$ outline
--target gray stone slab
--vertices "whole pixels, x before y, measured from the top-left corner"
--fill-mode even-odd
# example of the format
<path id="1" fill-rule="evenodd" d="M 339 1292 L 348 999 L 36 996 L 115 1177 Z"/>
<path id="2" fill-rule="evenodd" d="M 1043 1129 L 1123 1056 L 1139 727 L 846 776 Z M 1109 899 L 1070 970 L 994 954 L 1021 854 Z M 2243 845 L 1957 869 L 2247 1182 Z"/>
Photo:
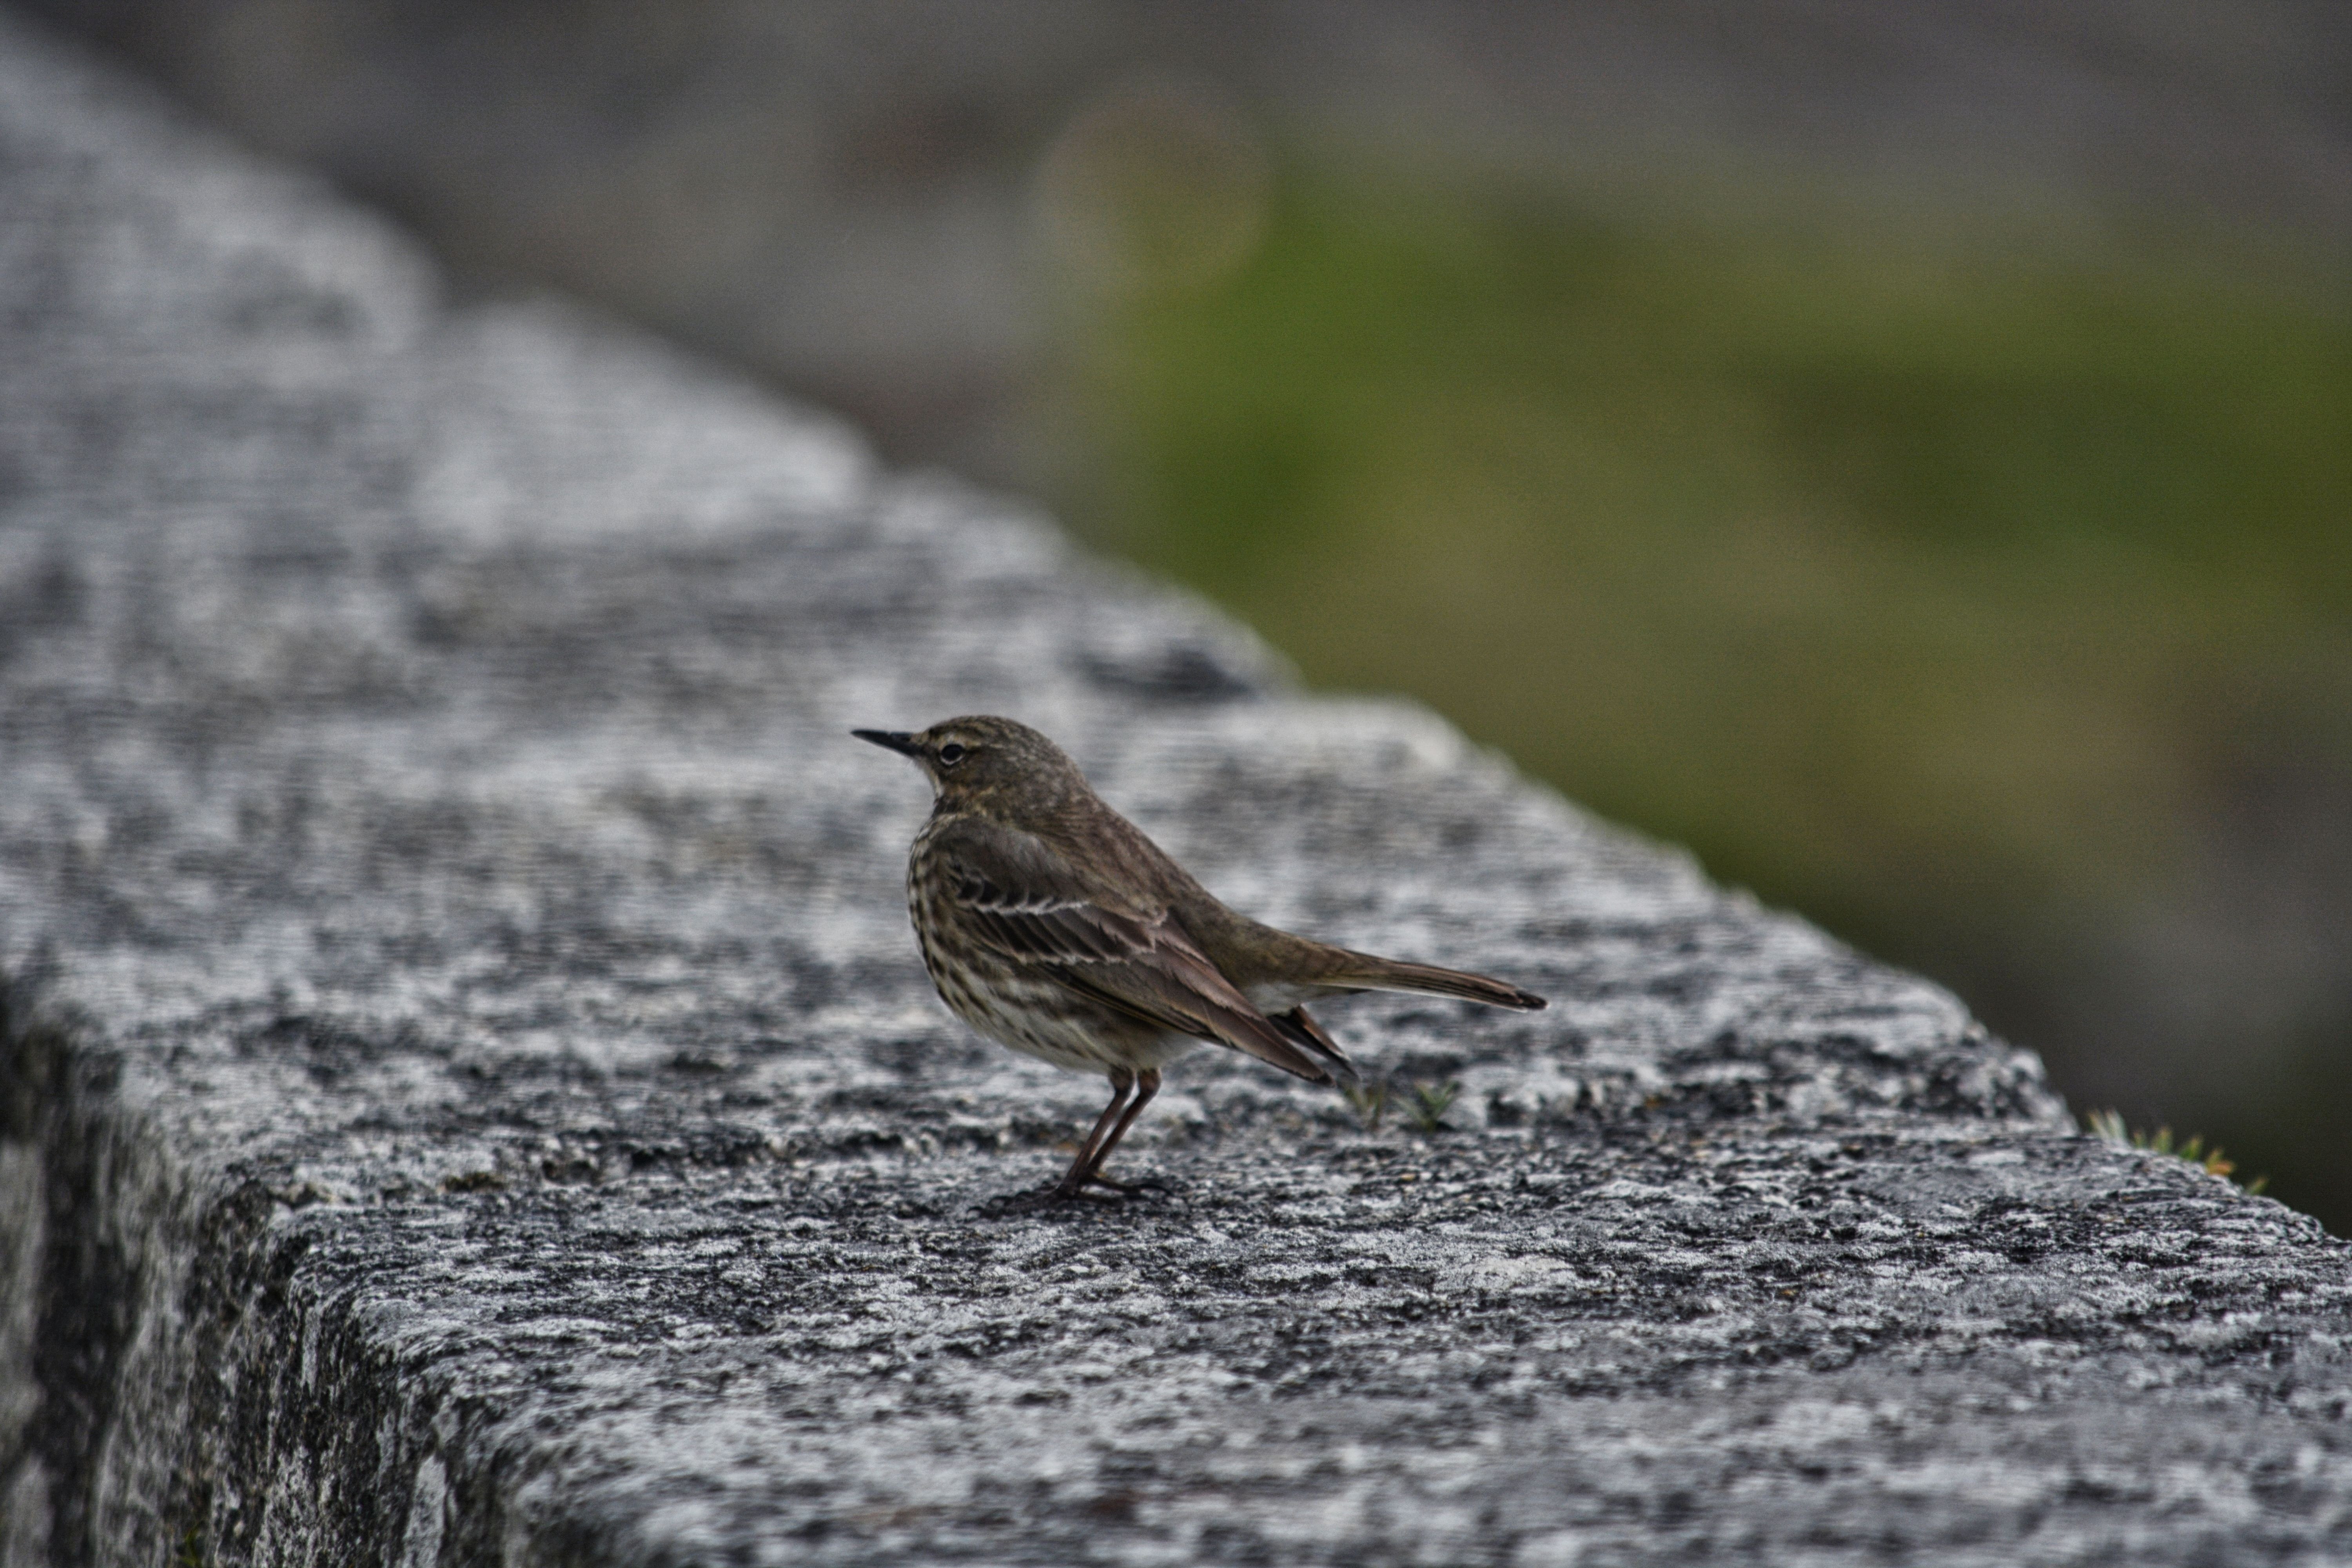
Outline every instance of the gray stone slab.
<path id="1" fill-rule="evenodd" d="M 246 160 L 121 81 L 0 16 L 0 1562 L 449 1563 L 2336 1563 L 2352 1561 L 2352 1247 L 2191 1166 L 2077 1136 L 2031 1057 L 1988 1037 L 1952 997 L 1707 882 L 1687 859 L 1596 823 L 1406 705 L 1303 696 L 1249 634 L 1172 591 L 1074 553 L 1041 518 L 944 480 L 882 472 L 847 430 L 560 305 L 445 300 L 427 258 L 301 175 Z M 1101 1091 L 971 1038 L 929 996 L 904 921 L 902 854 L 926 803 L 911 772 L 844 731 L 1008 710 L 1064 739 L 1106 793 L 1240 907 L 1348 942 L 1494 970 L 1555 998 L 1526 1017 L 1392 997 L 1333 1008 L 1334 1031 L 1394 1084 L 1464 1086 L 1433 1131 L 1213 1052 L 1186 1059 L 1125 1158 L 1170 1189 L 1131 1203 L 1009 1215 L 992 1201 L 1050 1177 Z"/>

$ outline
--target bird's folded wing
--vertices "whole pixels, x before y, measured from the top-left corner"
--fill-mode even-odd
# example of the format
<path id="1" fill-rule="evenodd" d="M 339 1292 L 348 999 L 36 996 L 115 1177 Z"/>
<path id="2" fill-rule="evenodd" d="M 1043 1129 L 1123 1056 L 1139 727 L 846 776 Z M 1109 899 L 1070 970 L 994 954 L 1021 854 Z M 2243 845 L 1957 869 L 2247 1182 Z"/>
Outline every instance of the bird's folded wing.
<path id="1" fill-rule="evenodd" d="M 1225 1044 L 1312 1081 L 1333 1081 L 1328 1067 L 1290 1039 L 1219 972 L 1167 910 L 1139 907 L 1108 888 L 1089 885 L 1066 857 L 1034 835 L 970 818 L 940 834 L 934 847 L 952 873 L 950 894 L 970 917 L 970 929 L 986 944 L 1089 998 L 1160 1029 Z"/>

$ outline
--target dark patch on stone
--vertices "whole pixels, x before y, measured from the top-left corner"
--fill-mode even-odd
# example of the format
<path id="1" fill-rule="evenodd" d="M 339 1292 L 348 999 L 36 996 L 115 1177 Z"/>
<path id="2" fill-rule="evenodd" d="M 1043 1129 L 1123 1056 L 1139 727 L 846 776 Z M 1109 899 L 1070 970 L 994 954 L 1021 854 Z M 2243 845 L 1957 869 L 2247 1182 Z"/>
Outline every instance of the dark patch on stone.
<path id="1" fill-rule="evenodd" d="M 1262 694 L 1265 684 L 1262 678 L 1234 667 L 1228 657 L 1212 647 L 1189 642 L 1155 649 L 1142 657 L 1122 659 L 1087 652 L 1076 656 L 1077 667 L 1092 683 L 1114 694 L 1153 701 L 1202 702 L 1234 700 Z"/>

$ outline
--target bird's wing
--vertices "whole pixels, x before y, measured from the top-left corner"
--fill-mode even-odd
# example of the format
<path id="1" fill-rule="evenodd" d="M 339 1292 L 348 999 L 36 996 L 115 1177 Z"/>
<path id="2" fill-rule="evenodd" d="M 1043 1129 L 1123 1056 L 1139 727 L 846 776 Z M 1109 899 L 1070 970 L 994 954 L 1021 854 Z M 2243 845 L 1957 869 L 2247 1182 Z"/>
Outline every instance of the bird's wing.
<path id="1" fill-rule="evenodd" d="M 977 940 L 1082 994 L 1160 1029 L 1225 1044 L 1312 1081 L 1334 1081 L 1331 1069 L 1265 1016 L 1214 967 L 1168 909 L 1142 907 L 1081 874 L 1061 852 L 1034 835 L 973 817 L 943 828 L 931 846 L 950 872 L 948 893 L 965 912 Z"/>

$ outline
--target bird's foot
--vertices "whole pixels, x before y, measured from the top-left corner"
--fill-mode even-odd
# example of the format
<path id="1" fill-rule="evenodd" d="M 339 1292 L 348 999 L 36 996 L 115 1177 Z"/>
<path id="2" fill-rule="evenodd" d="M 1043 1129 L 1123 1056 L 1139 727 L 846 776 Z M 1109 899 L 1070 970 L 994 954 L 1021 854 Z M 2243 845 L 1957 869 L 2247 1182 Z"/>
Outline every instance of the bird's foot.
<path id="1" fill-rule="evenodd" d="M 1167 1184 L 1156 1178 L 1147 1177 L 1131 1182 L 1123 1182 L 1110 1178 L 1098 1173 L 1091 1173 L 1085 1180 L 1083 1185 L 1103 1187 L 1125 1196 L 1133 1196 L 1145 1192 L 1165 1194 L 1172 1191 Z"/>
<path id="2" fill-rule="evenodd" d="M 1083 1184 L 1074 1187 L 1065 1180 L 1040 1187 L 988 1199 L 982 1206 L 982 1212 L 992 1216 L 1032 1213 L 1060 1208 L 1074 1204 L 1104 1205 L 1117 1201 L 1087 1192 Z"/>
<path id="3" fill-rule="evenodd" d="M 1106 1205 L 1145 1194 L 1170 1194 L 1173 1189 L 1158 1179 L 1149 1177 L 1131 1182 L 1119 1181 L 1096 1172 L 1076 1179 L 1066 1177 L 1045 1186 L 986 1200 L 980 1212 L 992 1216 L 1038 1212 L 1075 1204 Z M 1101 1194 L 1089 1189 L 1105 1189 Z"/>

